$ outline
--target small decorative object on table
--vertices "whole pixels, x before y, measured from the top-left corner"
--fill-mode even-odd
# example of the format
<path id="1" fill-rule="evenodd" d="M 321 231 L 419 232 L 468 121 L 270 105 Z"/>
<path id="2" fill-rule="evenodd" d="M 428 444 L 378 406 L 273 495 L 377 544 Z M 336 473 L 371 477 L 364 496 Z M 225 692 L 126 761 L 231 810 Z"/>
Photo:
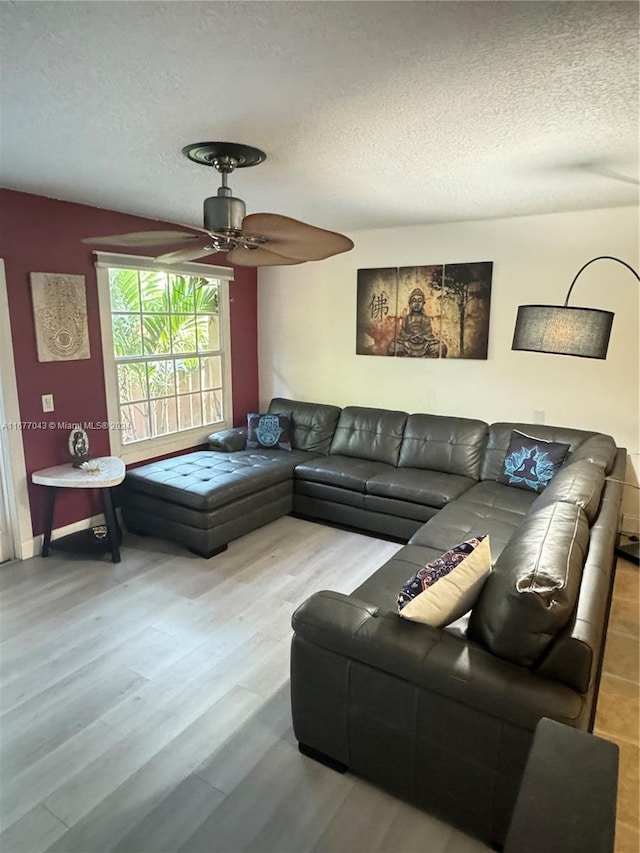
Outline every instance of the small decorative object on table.
<path id="1" fill-rule="evenodd" d="M 72 461 L 72 467 L 77 468 L 83 467 L 83 464 L 89 461 L 89 442 L 87 434 L 78 424 L 72 430 L 69 436 L 68 445 L 69 451 Z"/>
<path id="2" fill-rule="evenodd" d="M 104 469 L 103 465 L 99 459 L 91 459 L 81 463 L 78 467 L 88 473 L 93 474 L 97 474 L 101 473 Z"/>

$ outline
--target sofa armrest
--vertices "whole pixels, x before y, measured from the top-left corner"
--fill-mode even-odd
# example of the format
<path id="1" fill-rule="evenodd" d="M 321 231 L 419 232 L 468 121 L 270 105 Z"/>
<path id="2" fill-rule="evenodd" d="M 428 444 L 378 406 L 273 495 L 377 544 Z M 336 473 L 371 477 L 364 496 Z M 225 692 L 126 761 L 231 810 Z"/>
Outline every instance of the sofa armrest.
<path id="1" fill-rule="evenodd" d="M 355 598 L 331 591 L 320 591 L 311 596 L 293 613 L 294 642 L 302 641 L 351 660 L 357 661 L 433 693 L 504 719 L 533 731 L 541 716 L 549 716 L 572 725 L 579 724 L 584 708 L 584 697 L 567 687 L 536 675 L 527 669 L 495 657 L 481 646 L 446 631 L 404 619 Z"/>
<path id="2" fill-rule="evenodd" d="M 379 608 L 354 597 L 333 591 L 321 591 L 314 594 L 296 609 L 292 618 L 292 625 L 296 634 L 309 642 L 338 654 L 349 657 L 401 676 L 409 680 L 415 680 L 428 652 L 439 640 L 442 632 L 438 629 L 401 619 L 393 614 L 381 613 Z"/>
<path id="3" fill-rule="evenodd" d="M 223 452 L 235 452 L 246 449 L 247 427 L 238 427 L 219 431 L 213 433 L 208 437 L 209 449 L 214 451 Z"/>

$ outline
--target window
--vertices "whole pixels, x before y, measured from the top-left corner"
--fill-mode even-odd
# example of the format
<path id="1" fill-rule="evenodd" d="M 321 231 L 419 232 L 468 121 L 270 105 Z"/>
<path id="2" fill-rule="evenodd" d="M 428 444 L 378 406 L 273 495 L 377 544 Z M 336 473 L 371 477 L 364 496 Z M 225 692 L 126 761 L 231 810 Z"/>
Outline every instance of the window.
<path id="1" fill-rule="evenodd" d="M 213 430 L 232 424 L 228 315 L 228 282 L 233 270 L 192 263 L 161 269 L 150 259 L 132 256 L 97 253 L 97 262 L 111 451 L 128 461 L 134 461 L 202 443 Z"/>

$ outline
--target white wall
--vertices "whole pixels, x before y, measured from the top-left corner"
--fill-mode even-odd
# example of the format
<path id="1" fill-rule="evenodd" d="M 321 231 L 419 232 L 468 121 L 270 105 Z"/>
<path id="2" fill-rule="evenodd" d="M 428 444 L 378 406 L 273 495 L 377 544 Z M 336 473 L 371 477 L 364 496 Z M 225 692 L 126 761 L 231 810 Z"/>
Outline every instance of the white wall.
<path id="1" fill-rule="evenodd" d="M 637 484 L 640 473 L 639 325 L 640 287 L 630 272 L 612 261 L 600 261 L 582 273 L 569 303 L 611 310 L 616 313 L 607 360 L 601 361 L 510 350 L 517 306 L 524 303 L 562 303 L 574 275 L 585 261 L 602 254 L 618 256 L 638 269 L 638 207 L 356 232 L 350 234 L 356 244 L 354 251 L 322 262 L 259 270 L 258 305 L 260 398 L 263 406 L 274 396 L 344 405 L 380 406 L 408 411 L 474 417 L 489 421 L 508 420 L 535 421 L 534 412 L 543 411 L 545 423 L 608 432 L 632 454 L 627 477 Z M 493 260 L 493 276 L 488 360 L 412 359 L 355 355 L 356 269 Z M 625 524 L 634 523 L 638 515 L 638 491 L 625 489 Z"/>

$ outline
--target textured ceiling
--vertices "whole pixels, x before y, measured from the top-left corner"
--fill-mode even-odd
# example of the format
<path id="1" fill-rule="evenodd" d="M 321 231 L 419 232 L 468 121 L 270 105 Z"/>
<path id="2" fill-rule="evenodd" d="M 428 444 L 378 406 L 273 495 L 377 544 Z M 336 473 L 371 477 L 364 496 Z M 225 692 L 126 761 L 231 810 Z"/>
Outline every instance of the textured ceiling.
<path id="1" fill-rule="evenodd" d="M 2 88 L 0 154 L 3 186 L 162 219 L 202 224 L 202 199 L 216 193 L 216 171 L 189 162 L 180 153 L 185 144 L 205 140 L 231 140 L 260 147 L 268 153 L 265 164 L 233 174 L 229 184 L 251 212 L 271 211 L 339 230 L 542 213 L 633 204 L 638 201 L 638 186 L 619 178 L 638 176 L 638 3 L 621 2 L 209 2 L 0 2 Z"/>

